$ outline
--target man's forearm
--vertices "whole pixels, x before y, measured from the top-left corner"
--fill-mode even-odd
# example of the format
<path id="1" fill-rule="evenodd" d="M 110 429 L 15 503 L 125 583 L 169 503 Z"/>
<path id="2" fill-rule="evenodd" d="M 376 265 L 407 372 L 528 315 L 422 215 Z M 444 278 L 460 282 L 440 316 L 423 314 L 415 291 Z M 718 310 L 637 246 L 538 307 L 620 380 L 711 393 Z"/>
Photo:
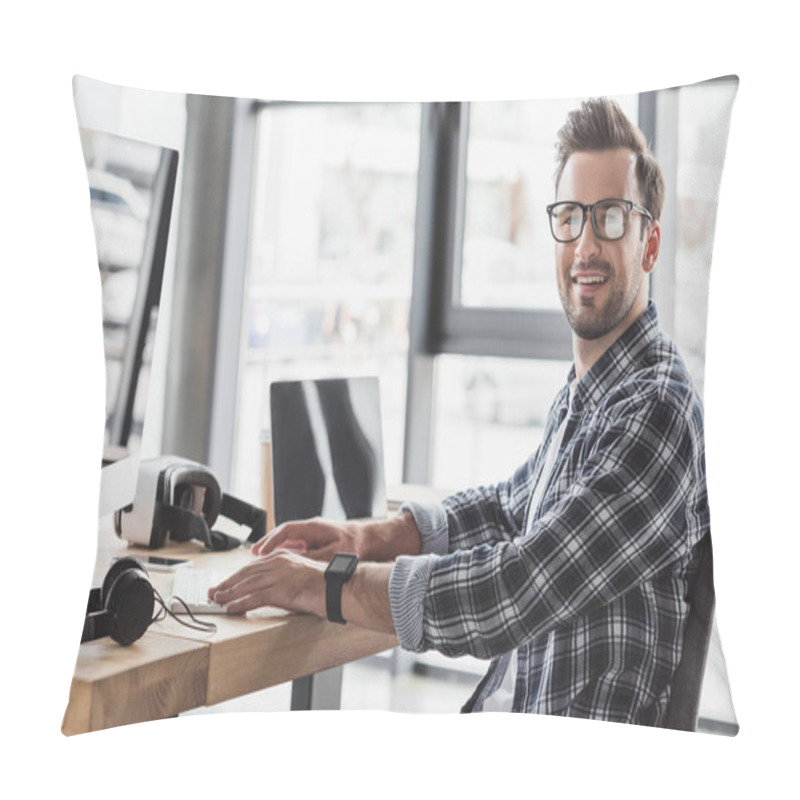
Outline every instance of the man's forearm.
<path id="1" fill-rule="evenodd" d="M 412 515 L 407 512 L 386 520 L 371 520 L 358 523 L 362 528 L 363 534 L 358 540 L 365 545 L 360 555 L 361 561 L 350 581 L 343 586 L 341 606 L 344 619 L 353 624 L 380 632 L 396 634 L 389 596 L 389 583 L 393 566 L 390 562 L 400 555 L 419 555 L 421 551 L 421 538 Z"/>
<path id="2" fill-rule="evenodd" d="M 376 631 L 395 634 L 395 628 L 392 616 L 389 595 L 389 582 L 393 565 L 382 563 L 367 563 L 361 562 L 350 581 L 344 585 L 342 593 L 342 615 L 347 622 Z"/>
<path id="3" fill-rule="evenodd" d="M 363 560 L 383 562 L 392 560 L 401 555 L 419 555 L 421 551 L 421 538 L 411 513 L 406 513 L 384 520 L 370 520 L 357 523 L 362 527 L 363 534 L 359 539 L 363 549 L 359 554 Z"/>

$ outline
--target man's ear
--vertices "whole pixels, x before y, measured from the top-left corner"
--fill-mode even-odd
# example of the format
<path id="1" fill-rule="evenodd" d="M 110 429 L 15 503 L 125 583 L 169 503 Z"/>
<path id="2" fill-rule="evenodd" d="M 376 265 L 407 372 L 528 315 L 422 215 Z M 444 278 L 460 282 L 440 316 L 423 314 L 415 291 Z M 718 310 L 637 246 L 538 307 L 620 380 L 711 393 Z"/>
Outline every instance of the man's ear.
<path id="1" fill-rule="evenodd" d="M 645 273 L 651 272 L 654 268 L 660 249 L 660 227 L 658 222 L 654 222 L 649 225 L 642 260 L 642 267 Z"/>

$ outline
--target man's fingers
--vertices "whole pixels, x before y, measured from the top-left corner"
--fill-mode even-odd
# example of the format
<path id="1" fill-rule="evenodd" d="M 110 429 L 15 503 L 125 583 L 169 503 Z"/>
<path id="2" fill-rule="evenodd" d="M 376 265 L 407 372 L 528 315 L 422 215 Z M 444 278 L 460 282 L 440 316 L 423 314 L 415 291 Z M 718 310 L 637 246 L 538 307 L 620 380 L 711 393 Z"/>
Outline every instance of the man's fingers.
<path id="1" fill-rule="evenodd" d="M 240 603 L 247 597 L 251 597 L 256 594 L 268 594 L 270 589 L 274 586 L 275 580 L 266 562 L 256 563 L 258 570 L 252 569 L 253 565 L 249 565 L 238 572 L 216 587 L 212 587 L 209 593 L 210 597 L 213 601 L 221 604 Z"/>
<path id="2" fill-rule="evenodd" d="M 289 534 L 285 525 L 281 525 L 270 532 L 264 537 L 252 545 L 251 549 L 251 553 L 255 555 L 265 555 L 280 547 Z"/>
<path id="3" fill-rule="evenodd" d="M 254 593 L 243 596 L 231 601 L 226 604 L 226 613 L 230 615 L 242 615 L 249 611 L 265 606 L 273 604 L 265 600 L 262 593 Z"/>
<path id="4" fill-rule="evenodd" d="M 253 561 L 241 568 L 236 572 L 227 577 L 218 584 L 209 588 L 209 597 L 213 598 L 217 592 L 224 591 L 229 591 L 231 588 L 240 583 L 254 573 L 260 571 L 263 565 L 268 559 L 268 557 L 263 557 Z"/>
<path id="5" fill-rule="evenodd" d="M 320 524 L 317 518 L 311 520 L 287 522 L 279 526 L 252 546 L 251 552 L 256 555 L 266 555 L 280 548 L 290 547 L 301 552 L 322 542 L 331 537 L 325 526 Z"/>

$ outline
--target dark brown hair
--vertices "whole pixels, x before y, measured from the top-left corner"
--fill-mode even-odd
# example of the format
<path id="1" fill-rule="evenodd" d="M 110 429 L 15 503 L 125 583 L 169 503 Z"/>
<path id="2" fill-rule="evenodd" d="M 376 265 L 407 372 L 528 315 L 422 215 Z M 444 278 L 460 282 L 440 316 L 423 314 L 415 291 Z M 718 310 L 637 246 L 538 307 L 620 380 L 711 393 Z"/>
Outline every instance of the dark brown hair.
<path id="1" fill-rule="evenodd" d="M 570 112 L 564 125 L 558 132 L 556 144 L 557 164 L 555 183 L 557 189 L 568 158 L 575 152 L 593 152 L 626 148 L 637 154 L 636 173 L 642 195 L 642 202 L 655 220 L 659 220 L 664 202 L 664 181 L 661 169 L 650 150 L 643 133 L 627 117 L 613 100 L 603 97 L 584 101 L 579 108 Z"/>

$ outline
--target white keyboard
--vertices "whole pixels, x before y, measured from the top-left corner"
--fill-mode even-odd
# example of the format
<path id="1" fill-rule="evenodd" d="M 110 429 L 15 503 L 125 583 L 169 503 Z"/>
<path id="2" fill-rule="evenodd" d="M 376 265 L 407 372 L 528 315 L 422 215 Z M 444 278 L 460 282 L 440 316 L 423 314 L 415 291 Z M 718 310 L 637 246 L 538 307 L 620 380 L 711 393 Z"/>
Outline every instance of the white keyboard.
<path id="1" fill-rule="evenodd" d="M 180 614 L 187 613 L 186 607 L 175 599 L 180 597 L 193 614 L 203 614 L 226 613 L 226 606 L 211 602 L 208 598 L 208 589 L 220 583 L 227 575 L 219 571 L 207 569 L 195 569 L 187 567 L 176 570 L 170 600 L 170 609 L 173 613 Z"/>

